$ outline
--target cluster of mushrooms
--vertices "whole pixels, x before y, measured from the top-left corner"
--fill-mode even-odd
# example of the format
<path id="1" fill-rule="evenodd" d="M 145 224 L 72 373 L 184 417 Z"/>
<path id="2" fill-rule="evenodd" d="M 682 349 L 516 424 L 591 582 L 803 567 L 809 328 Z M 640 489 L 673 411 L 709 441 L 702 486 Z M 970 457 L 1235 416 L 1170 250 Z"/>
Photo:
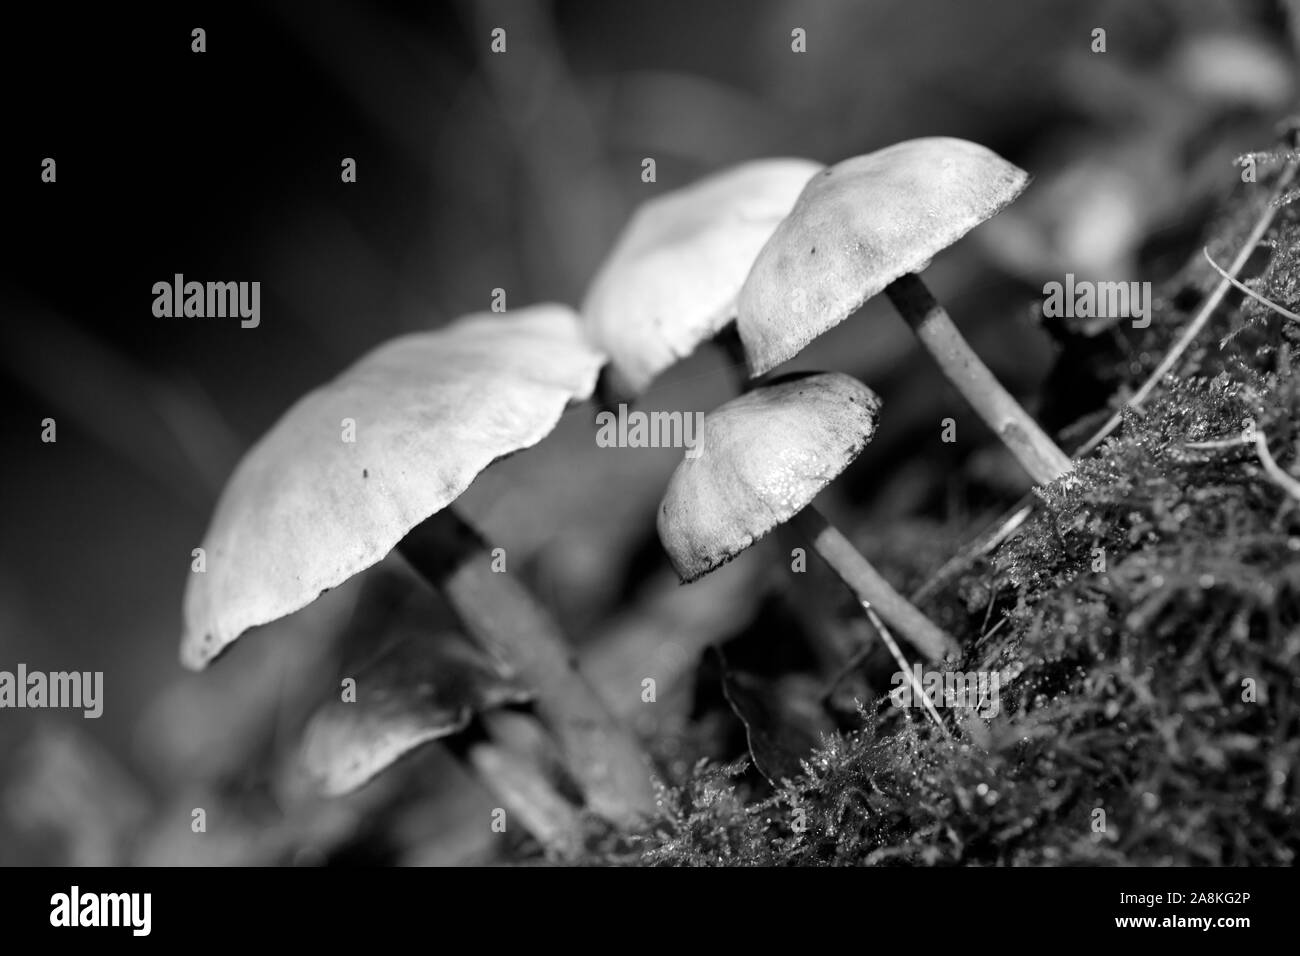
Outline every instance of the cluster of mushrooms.
<path id="1" fill-rule="evenodd" d="M 553 430 L 567 406 L 590 399 L 601 377 L 624 398 L 636 399 L 669 367 L 712 339 L 745 363 L 751 380 L 769 373 L 883 290 L 951 381 L 1037 483 L 1054 481 L 1072 468 L 1067 457 L 995 379 L 918 277 L 932 257 L 1016 199 L 1029 179 L 1023 171 L 979 145 L 945 137 L 905 142 L 828 167 L 796 159 L 747 162 L 640 206 L 591 284 L 580 313 L 553 303 L 466 317 L 440 329 L 391 340 L 294 405 L 242 460 L 221 496 L 205 540 L 206 572 L 192 574 L 185 593 L 182 661 L 201 669 L 248 630 L 293 613 L 364 570 L 398 562 L 443 597 L 465 633 L 443 634 L 418 614 L 356 614 L 376 644 L 400 623 L 404 638 L 355 674 L 355 699 L 341 699 L 336 689 L 307 724 L 296 759 L 317 790 L 333 796 L 355 790 L 413 748 L 474 730 L 461 753 L 504 808 L 554 854 L 572 853 L 581 842 L 581 809 L 619 826 L 633 826 L 655 810 L 651 771 L 640 742 L 610 704 L 611 689 L 589 683 L 555 621 L 515 574 L 495 573 L 488 545 L 456 512 L 456 499 L 496 460 L 534 446 Z M 659 539 L 683 582 L 696 581 L 788 521 L 862 603 L 930 662 L 957 653 L 957 643 L 896 591 L 811 503 L 857 456 L 875 434 L 882 402 L 866 385 L 843 373 L 823 371 L 759 380 L 708 415 L 696 457 L 684 457 L 668 484 L 658 515 Z M 340 440 L 340 422 L 355 422 L 353 441 Z"/>

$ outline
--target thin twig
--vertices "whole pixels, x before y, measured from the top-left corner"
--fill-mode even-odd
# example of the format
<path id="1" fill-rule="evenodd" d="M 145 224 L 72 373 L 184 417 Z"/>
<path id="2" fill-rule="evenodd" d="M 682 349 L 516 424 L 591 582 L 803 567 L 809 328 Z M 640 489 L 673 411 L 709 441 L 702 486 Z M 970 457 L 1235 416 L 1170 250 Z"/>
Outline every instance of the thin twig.
<path id="1" fill-rule="evenodd" d="M 863 600 L 861 603 L 866 613 L 901 670 L 905 674 L 913 689 L 913 693 L 919 696 L 928 715 L 946 737 L 951 736 L 929 698 L 920 684 L 897 643 L 888 629 L 869 602 Z"/>
<path id="2" fill-rule="evenodd" d="M 977 649 L 1000 630 L 1012 618 L 1004 616 L 1000 621 L 978 639 L 974 646 Z"/>
<path id="3" fill-rule="evenodd" d="M 1257 429 L 1255 433 L 1255 446 L 1257 454 L 1267 474 L 1284 490 L 1295 499 L 1300 500 L 1300 483 L 1279 466 L 1272 456 L 1262 429 Z"/>
<path id="4" fill-rule="evenodd" d="M 1251 289 L 1221 268 L 1210 255 L 1208 247 L 1204 247 L 1203 254 L 1210 265 L 1227 281 L 1240 291 L 1286 318 L 1300 324 L 1300 316 L 1278 305 L 1269 299 Z"/>
<path id="5" fill-rule="evenodd" d="M 999 524 L 994 531 L 977 537 L 972 543 L 948 560 L 925 582 L 909 596 L 909 602 L 918 606 L 925 603 L 958 573 L 967 567 L 978 557 L 992 552 L 1011 536 L 1030 515 L 1033 509 L 1032 495 L 1026 495 L 1016 506 L 1014 511 Z"/>
<path id="6" fill-rule="evenodd" d="M 1265 434 L 1262 430 L 1256 429 L 1253 438 L 1240 437 L 1195 443 L 1184 443 L 1185 448 L 1200 450 L 1213 450 L 1249 446 L 1253 447 L 1266 473 L 1284 490 L 1293 497 L 1300 501 L 1300 483 L 1277 464 L 1270 451 Z"/>
<path id="7" fill-rule="evenodd" d="M 1218 450 L 1238 447 L 1245 443 L 1242 437 L 1238 436 L 1233 438 L 1202 442 L 1196 442 L 1184 443 L 1183 447 L 1187 449 L 1198 450 Z"/>

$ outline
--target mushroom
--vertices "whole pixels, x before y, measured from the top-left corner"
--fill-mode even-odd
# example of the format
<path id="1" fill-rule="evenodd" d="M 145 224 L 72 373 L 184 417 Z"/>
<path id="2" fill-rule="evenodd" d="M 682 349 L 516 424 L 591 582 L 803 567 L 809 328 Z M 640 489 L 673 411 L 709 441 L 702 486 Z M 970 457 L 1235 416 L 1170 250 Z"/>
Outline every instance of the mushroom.
<path id="1" fill-rule="evenodd" d="M 349 626 L 358 642 L 366 645 L 361 666 L 345 668 L 344 675 L 354 678 L 354 698 L 333 698 L 318 707 L 307 722 L 291 769 L 290 786 L 335 798 L 355 791 L 402 758 L 433 741 L 457 737 L 465 758 L 506 810 L 547 848 L 567 856 L 581 844 L 581 823 L 575 809 L 559 794 L 518 739 L 532 722 L 526 715 L 502 710 L 509 705 L 530 703 L 536 696 L 509 667 L 455 631 L 430 636 L 427 620 L 432 614 L 432 598 L 393 576 L 393 585 L 405 591 L 395 600 L 375 596 L 380 589 L 372 586 Z M 487 735 L 466 735 L 476 717 Z"/>
<path id="2" fill-rule="evenodd" d="M 537 712 L 554 736 L 591 809 L 612 822 L 629 823 L 651 812 L 654 796 L 637 738 L 616 720 L 575 666 L 559 629 L 513 573 L 493 573 L 491 557 L 480 537 L 449 507 L 493 460 L 536 444 L 553 429 L 567 404 L 589 397 L 604 358 L 585 342 L 573 311 L 560 305 L 541 305 L 502 314 L 471 315 L 440 330 L 406 335 L 382 345 L 325 386 L 305 396 L 246 454 L 224 490 L 205 538 L 206 572 L 192 574 L 186 588 L 181 658 L 188 667 L 200 669 L 246 630 L 297 611 L 325 592 L 381 560 L 396 547 L 419 574 L 442 591 L 472 637 L 503 658 L 538 695 Z"/>
<path id="3" fill-rule="evenodd" d="M 810 502 L 850 464 L 873 438 L 881 401 L 870 389 L 851 377 L 840 373 L 807 373 L 760 385 L 707 414 L 697 458 L 685 458 L 673 473 L 658 514 L 659 538 L 684 584 L 692 582 L 730 560 L 781 524 L 790 521 L 859 600 L 869 602 L 899 633 L 928 658 L 935 661 L 957 650 L 957 642 L 901 596 Z"/>
<path id="4" fill-rule="evenodd" d="M 635 397 L 645 391 L 656 376 L 725 329 L 735 316 L 736 298 L 759 250 L 789 211 L 802 188 L 823 165 L 803 159 L 768 159 L 739 164 L 641 204 L 590 284 L 580 312 L 591 340 L 609 356 L 615 392 Z M 737 344 L 734 360 L 743 363 Z"/>
<path id="5" fill-rule="evenodd" d="M 1071 461 L 1003 387 L 965 341 L 947 312 L 937 303 L 918 275 L 934 256 L 1012 202 L 1027 185 L 1028 174 L 982 146 L 954 138 L 925 138 L 908 141 L 839 163 L 814 176 L 757 257 L 739 296 L 738 330 L 753 378 L 793 357 L 812 340 L 850 316 L 869 299 L 883 290 L 951 381 L 1037 483 L 1047 483 L 1070 471 Z"/>

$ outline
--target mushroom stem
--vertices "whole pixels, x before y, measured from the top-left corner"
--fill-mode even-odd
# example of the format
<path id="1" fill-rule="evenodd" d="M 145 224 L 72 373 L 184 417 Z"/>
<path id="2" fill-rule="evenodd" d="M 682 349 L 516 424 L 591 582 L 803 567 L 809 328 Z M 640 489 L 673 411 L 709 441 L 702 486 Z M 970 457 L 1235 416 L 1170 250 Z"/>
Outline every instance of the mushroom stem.
<path id="1" fill-rule="evenodd" d="M 582 846 L 582 827 L 578 813 L 547 779 L 538 763 L 519 746 L 519 730 L 509 718 L 523 716 L 492 712 L 481 716 L 490 739 L 475 742 L 468 747 L 466 758 L 509 815 L 517 817 L 523 827 L 545 847 L 563 857 L 572 857 Z"/>
<path id="2" fill-rule="evenodd" d="M 937 661 L 959 652 L 959 646 L 953 638 L 931 621 L 892 587 L 845 537 L 811 504 L 791 519 L 791 524 L 810 541 L 819 555 L 861 602 L 867 602 L 912 645 L 930 660 Z"/>
<path id="3" fill-rule="evenodd" d="M 1048 483 L 1071 471 L 1072 461 L 1009 394 L 971 348 L 943 307 L 939 305 L 918 275 L 907 274 L 893 282 L 885 291 L 896 309 L 911 326 L 923 345 L 932 355 L 945 375 L 958 389 L 984 421 L 1003 442 L 1038 485 Z"/>
<path id="4" fill-rule="evenodd" d="M 398 546 L 408 561 L 428 582 L 444 594 L 472 637 L 499 655 L 538 693 L 537 713 L 556 737 L 566 764 L 594 812 L 616 824 L 631 825 L 651 812 L 655 804 L 647 765 L 637 738 L 615 718 L 576 666 L 575 657 L 552 618 L 514 574 L 493 572 L 491 556 L 478 533 L 448 507 L 416 527 Z"/>

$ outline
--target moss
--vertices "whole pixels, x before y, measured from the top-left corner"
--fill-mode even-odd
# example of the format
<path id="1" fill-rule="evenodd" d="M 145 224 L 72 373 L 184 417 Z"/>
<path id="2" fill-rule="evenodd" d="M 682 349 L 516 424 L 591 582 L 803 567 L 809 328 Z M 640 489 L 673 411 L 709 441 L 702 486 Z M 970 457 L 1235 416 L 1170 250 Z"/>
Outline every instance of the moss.
<path id="1" fill-rule="evenodd" d="M 1243 435 L 1261 429 L 1279 465 L 1291 467 L 1300 443 L 1300 375 L 1291 356 L 1300 326 L 1234 293 L 1171 378 L 1073 475 L 1051 486 L 1023 530 L 936 600 L 959 604 L 956 623 L 967 651 L 962 669 L 997 670 L 1007 678 L 997 718 L 953 720 L 951 738 L 907 711 L 881 706 L 862 712 L 860 728 L 824 740 L 798 778 L 766 790 L 737 764 L 700 763 L 663 794 L 663 818 L 620 850 L 604 850 L 603 861 L 693 865 L 926 864 L 1293 864 L 1300 841 L 1296 809 L 1300 721 L 1300 503 L 1269 477 Z M 1135 388 L 1165 352 L 1215 280 L 1198 251 L 1160 294 L 1154 323 L 1134 340 L 1122 383 Z M 1300 301 L 1300 224 L 1293 206 L 1286 206 L 1267 244 L 1257 290 L 1288 309 Z M 1228 261 L 1262 208 L 1262 191 L 1245 195 L 1215 224 L 1208 244 L 1217 262 Z"/>

